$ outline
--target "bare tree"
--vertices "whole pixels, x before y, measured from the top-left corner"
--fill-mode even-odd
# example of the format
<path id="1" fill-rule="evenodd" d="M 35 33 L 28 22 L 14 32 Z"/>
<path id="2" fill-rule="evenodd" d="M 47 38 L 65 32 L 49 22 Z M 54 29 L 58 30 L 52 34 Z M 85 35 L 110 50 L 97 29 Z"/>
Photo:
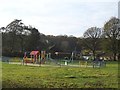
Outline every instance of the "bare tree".
<path id="1" fill-rule="evenodd" d="M 92 51 L 94 59 L 95 59 L 96 55 L 96 51 L 98 47 L 99 42 L 99 38 L 100 38 L 102 34 L 102 30 L 100 28 L 94 27 L 92 27 L 88 29 L 83 35 L 85 39 L 85 42 L 84 40 L 86 47 L 87 45 L 87 49 L 88 48 Z"/>

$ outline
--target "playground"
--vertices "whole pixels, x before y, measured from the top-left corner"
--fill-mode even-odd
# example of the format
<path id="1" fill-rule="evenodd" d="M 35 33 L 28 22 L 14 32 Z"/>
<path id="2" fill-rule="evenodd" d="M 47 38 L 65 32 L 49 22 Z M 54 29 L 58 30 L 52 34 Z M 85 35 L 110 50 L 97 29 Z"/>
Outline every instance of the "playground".
<path id="1" fill-rule="evenodd" d="M 94 60 L 89 60 L 88 57 L 86 58 L 82 56 L 78 57 L 80 58 L 76 60 L 75 57 L 76 56 L 78 55 L 72 52 L 73 53 L 54 52 L 56 53 L 54 54 L 58 57 L 63 54 L 67 55 L 65 57 L 60 59 L 61 58 L 55 58 L 53 59 L 51 55 L 51 53 L 46 53 L 46 51 L 32 51 L 28 53 L 29 52 L 26 52 L 24 53 L 24 57 L 22 58 L 17 57 L 9 59 L 10 58 L 4 58 L 3 56 L 3 60 L 6 60 L 4 61 L 10 64 L 17 64 L 31 66 L 45 66 L 60 67 L 65 67 L 63 66 L 70 67 L 80 67 L 99 68 L 106 67 L 106 61 L 102 59 L 99 58 L 101 57 L 96 57 L 96 59 Z M 68 55 L 69 53 L 69 57 L 67 57 Z"/>

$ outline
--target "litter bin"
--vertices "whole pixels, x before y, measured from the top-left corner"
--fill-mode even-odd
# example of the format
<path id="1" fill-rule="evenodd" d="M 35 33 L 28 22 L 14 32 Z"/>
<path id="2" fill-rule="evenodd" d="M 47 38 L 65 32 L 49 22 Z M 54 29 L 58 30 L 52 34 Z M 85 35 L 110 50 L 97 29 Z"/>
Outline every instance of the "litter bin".
<path id="1" fill-rule="evenodd" d="M 65 61 L 65 65 L 68 65 L 68 63 L 69 62 Z"/>

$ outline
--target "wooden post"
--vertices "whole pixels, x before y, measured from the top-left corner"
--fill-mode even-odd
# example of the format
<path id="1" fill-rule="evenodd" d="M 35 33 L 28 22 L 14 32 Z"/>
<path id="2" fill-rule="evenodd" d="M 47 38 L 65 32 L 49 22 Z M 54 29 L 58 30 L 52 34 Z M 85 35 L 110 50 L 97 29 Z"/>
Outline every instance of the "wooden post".
<path id="1" fill-rule="evenodd" d="M 41 67 L 41 62 L 40 55 L 39 53 L 39 64 Z"/>

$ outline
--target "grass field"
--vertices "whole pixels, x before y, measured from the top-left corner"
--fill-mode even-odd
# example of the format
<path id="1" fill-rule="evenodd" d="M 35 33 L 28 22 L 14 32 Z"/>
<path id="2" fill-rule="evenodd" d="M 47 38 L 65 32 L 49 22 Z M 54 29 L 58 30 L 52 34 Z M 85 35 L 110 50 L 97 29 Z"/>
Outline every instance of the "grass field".
<path id="1" fill-rule="evenodd" d="M 100 68 L 78 67 L 49 67 L 51 66 L 44 67 L 46 66 L 41 67 L 27 66 L 20 65 L 16 65 L 4 63 L 2 65 L 2 80 L 3 88 L 118 88 L 118 63 L 116 62 L 107 62 L 107 66 L 105 67 Z"/>

